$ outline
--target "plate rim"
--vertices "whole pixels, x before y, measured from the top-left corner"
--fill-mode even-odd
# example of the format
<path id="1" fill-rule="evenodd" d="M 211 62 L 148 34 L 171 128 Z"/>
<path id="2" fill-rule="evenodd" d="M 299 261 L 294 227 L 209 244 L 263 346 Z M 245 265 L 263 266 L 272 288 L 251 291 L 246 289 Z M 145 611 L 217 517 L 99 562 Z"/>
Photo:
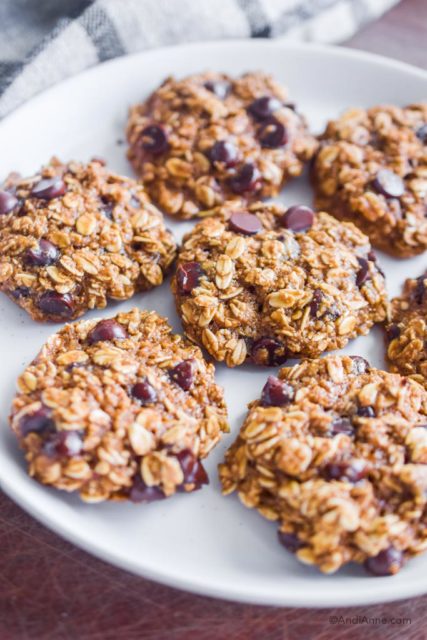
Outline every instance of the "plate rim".
<path id="1" fill-rule="evenodd" d="M 323 595 L 322 589 L 314 601 L 311 593 L 308 602 L 301 601 L 301 595 L 293 596 L 291 592 L 284 595 L 259 592 L 257 594 L 228 586 L 226 591 L 222 588 L 194 578 L 185 576 L 178 578 L 164 571 L 134 565 L 114 549 L 107 551 L 79 532 L 72 530 L 36 504 L 26 499 L 25 493 L 15 490 L 13 482 L 8 482 L 8 475 L 5 471 L 7 464 L 3 469 L 0 465 L 0 487 L 12 500 L 43 525 L 66 540 L 101 560 L 141 577 L 198 595 L 207 596 L 229 601 L 269 606 L 305 607 L 314 608 L 341 607 L 384 603 L 424 595 L 427 591 L 427 584 L 421 585 L 416 581 L 408 581 L 401 586 L 401 593 L 390 596 L 389 589 L 381 589 L 381 582 L 388 578 L 376 578 L 378 589 L 374 602 L 370 596 L 364 596 L 363 589 L 359 589 L 350 601 L 346 590 L 342 598 L 335 598 L 335 604 L 331 604 L 331 595 Z M 419 67 L 381 55 L 341 46 L 263 38 L 255 39 L 243 38 L 239 39 L 216 40 L 175 45 L 144 50 L 99 63 L 57 83 L 38 93 L 0 120 L 0 130 L 6 127 L 16 118 L 25 117 L 25 112 L 41 101 L 53 99 L 55 92 L 61 91 L 69 85 L 80 82 L 82 78 L 97 74 L 100 68 L 126 66 L 128 60 L 166 54 L 179 50 L 227 48 L 233 49 L 248 46 L 252 48 L 270 48 L 275 50 L 309 51 L 330 54 L 341 58 L 374 63 L 392 70 L 400 71 L 427 82 L 427 72 Z M 13 466 L 12 460 L 5 455 L 8 463 Z"/>

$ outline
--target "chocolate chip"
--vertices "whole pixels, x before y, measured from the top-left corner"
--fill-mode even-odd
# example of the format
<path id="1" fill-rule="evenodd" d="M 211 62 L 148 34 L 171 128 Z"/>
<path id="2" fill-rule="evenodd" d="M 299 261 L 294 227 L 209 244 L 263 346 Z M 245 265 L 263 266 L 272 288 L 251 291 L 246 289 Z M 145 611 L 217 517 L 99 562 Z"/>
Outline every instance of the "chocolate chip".
<path id="1" fill-rule="evenodd" d="M 39 297 L 37 304 L 39 309 L 47 316 L 51 316 L 55 318 L 61 318 L 66 319 L 71 318 L 74 312 L 74 306 L 72 298 L 70 294 L 60 294 L 54 291 L 47 291 Z"/>
<path id="2" fill-rule="evenodd" d="M 200 460 L 194 455 L 190 449 L 185 449 L 177 454 L 176 456 L 180 464 L 184 477 L 183 484 L 195 484 L 195 489 L 199 489 L 203 485 L 209 484 L 209 478 Z"/>
<path id="3" fill-rule="evenodd" d="M 67 373 L 70 373 L 77 369 L 83 369 L 87 368 L 87 363 L 79 362 L 81 363 L 76 362 L 72 362 L 65 367 L 65 371 L 66 369 Z"/>
<path id="4" fill-rule="evenodd" d="M 258 187 L 261 176 L 259 171 L 255 165 L 251 163 L 245 163 L 235 175 L 230 178 L 228 182 L 231 189 L 234 193 L 239 194 L 255 191 Z"/>
<path id="5" fill-rule="evenodd" d="M 422 304 L 424 300 L 425 290 L 425 282 L 426 276 L 425 274 L 417 278 L 416 283 L 415 290 L 414 288 L 413 295 L 414 299 L 417 304 Z"/>
<path id="6" fill-rule="evenodd" d="M 181 387 L 184 391 L 188 391 L 191 387 L 194 381 L 194 360 L 188 359 L 178 364 L 173 368 L 169 370 L 169 375 L 172 380 Z"/>
<path id="7" fill-rule="evenodd" d="M 353 373 L 357 374 L 358 375 L 365 373 L 368 369 L 369 371 L 370 366 L 369 362 L 364 358 L 360 356 L 350 356 L 353 362 Z"/>
<path id="8" fill-rule="evenodd" d="M 427 144 L 427 124 L 423 125 L 417 129 L 416 134 L 418 138 L 423 144 Z"/>
<path id="9" fill-rule="evenodd" d="M 291 402 L 294 396 L 294 390 L 292 386 L 285 382 L 274 376 L 269 376 L 261 394 L 261 406 L 283 406 Z"/>
<path id="10" fill-rule="evenodd" d="M 17 217 L 23 217 L 28 215 L 27 207 L 26 205 L 27 201 L 24 199 L 19 199 L 18 203 L 14 211 Z"/>
<path id="11" fill-rule="evenodd" d="M 50 457 L 70 457 L 77 456 L 81 451 L 83 447 L 83 441 L 81 435 L 78 431 L 62 431 L 52 434 L 43 445 L 43 453 Z"/>
<path id="12" fill-rule="evenodd" d="M 225 99 L 228 95 L 230 91 L 231 87 L 229 82 L 218 80 L 216 81 L 209 81 L 205 82 L 204 87 L 209 91 L 213 93 L 220 99 Z"/>
<path id="13" fill-rule="evenodd" d="M 402 178 L 389 169 L 380 169 L 372 183 L 375 190 L 388 198 L 397 198 L 403 195 L 405 191 L 405 186 Z"/>
<path id="14" fill-rule="evenodd" d="M 88 334 L 87 339 L 89 344 L 94 344 L 100 341 L 122 340 L 128 338 L 128 334 L 124 326 L 113 319 L 106 319 L 99 321 Z"/>
<path id="15" fill-rule="evenodd" d="M 237 147 L 231 143 L 225 140 L 221 140 L 214 143 L 214 145 L 209 149 L 208 154 L 209 158 L 212 163 L 221 163 L 227 168 L 233 167 L 237 164 L 240 155 Z"/>
<path id="16" fill-rule="evenodd" d="M 146 485 L 144 481 L 140 477 L 136 477 L 130 490 L 129 497 L 130 500 L 135 503 L 147 503 L 155 501 L 164 499 L 166 497 L 163 491 L 159 487 L 155 486 L 150 486 Z"/>
<path id="17" fill-rule="evenodd" d="M 13 290 L 10 291 L 10 295 L 14 298 L 17 299 L 29 297 L 31 290 L 29 287 L 23 286 L 19 286 Z"/>
<path id="18" fill-rule="evenodd" d="M 151 124 L 144 128 L 141 133 L 141 147 L 146 151 L 154 155 L 159 155 L 167 151 L 169 147 L 168 137 L 165 130 L 161 125 L 155 124 Z"/>
<path id="19" fill-rule="evenodd" d="M 375 417 L 375 411 L 373 407 L 371 406 L 359 406 L 356 412 L 358 416 L 363 417 L 372 418 L 370 417 Z"/>
<path id="20" fill-rule="evenodd" d="M 356 275 L 356 284 L 359 288 L 366 282 L 371 279 L 368 260 L 357 256 L 357 258 L 359 265 L 359 269 Z"/>
<path id="21" fill-rule="evenodd" d="M 310 303 L 310 313 L 311 317 L 317 317 L 318 312 L 323 301 L 325 297 L 323 292 L 319 289 L 314 289 L 312 299 Z"/>
<path id="22" fill-rule="evenodd" d="M 61 196 L 65 194 L 66 190 L 66 185 L 62 178 L 58 176 L 51 178 L 47 179 L 43 179 L 33 186 L 31 193 L 33 197 L 45 200 L 50 200 Z"/>
<path id="23" fill-rule="evenodd" d="M 285 228 L 295 232 L 302 232 L 311 228 L 314 222 L 314 211 L 308 207 L 303 205 L 294 205 L 287 210 L 280 220 L 280 224 Z"/>
<path id="24" fill-rule="evenodd" d="M 341 312 L 336 304 L 331 302 L 327 300 L 325 294 L 319 289 L 315 289 L 313 292 L 313 296 L 310 305 L 310 316 L 317 319 L 321 318 L 327 320 L 335 321 L 337 319 L 341 316 Z M 323 306 L 322 313 L 318 313 Z"/>
<path id="25" fill-rule="evenodd" d="M 14 195 L 7 191 L 0 190 L 0 216 L 8 214 L 13 211 L 13 209 L 17 206 L 19 201 Z"/>
<path id="26" fill-rule="evenodd" d="M 288 131 L 284 125 L 275 120 L 272 120 L 262 125 L 258 131 L 258 138 L 262 147 L 274 149 L 285 145 L 289 139 Z"/>
<path id="27" fill-rule="evenodd" d="M 364 460 L 354 459 L 349 461 L 342 461 L 327 463 L 323 469 L 323 475 L 328 480 L 334 480 L 347 481 L 352 483 L 356 483 L 365 477 L 368 472 L 368 468 Z"/>
<path id="28" fill-rule="evenodd" d="M 31 266 L 46 266 L 54 264 L 58 261 L 60 254 L 59 249 L 51 242 L 42 238 L 35 247 L 28 248 L 23 255 L 23 260 L 26 265 Z"/>
<path id="29" fill-rule="evenodd" d="M 39 409 L 31 413 L 25 415 L 20 419 L 19 424 L 20 433 L 24 437 L 30 433 L 33 432 L 39 433 L 52 431 L 55 429 L 55 425 L 51 417 L 51 409 L 44 405 L 42 405 Z"/>
<path id="30" fill-rule="evenodd" d="M 269 96 L 263 96 L 253 101 L 248 107 L 248 112 L 256 119 L 261 121 L 270 118 L 276 110 L 277 111 L 282 106 L 281 102 L 276 98 Z"/>
<path id="31" fill-rule="evenodd" d="M 386 330 L 387 336 L 390 341 L 399 337 L 401 333 L 401 330 L 397 324 L 392 324 L 388 326 Z"/>
<path id="32" fill-rule="evenodd" d="M 301 541 L 300 541 L 296 534 L 292 533 L 283 532 L 279 530 L 278 533 L 278 538 L 281 545 L 288 551 L 292 553 L 296 553 L 302 547 L 307 546 Z"/>
<path id="33" fill-rule="evenodd" d="M 329 432 L 331 436 L 342 434 L 350 436 L 354 435 L 355 428 L 349 418 L 343 417 L 341 418 L 337 418 L 331 423 L 330 427 Z"/>
<path id="34" fill-rule="evenodd" d="M 156 391 L 153 386 L 145 379 L 140 381 L 133 385 L 131 392 L 132 396 L 138 400 L 144 405 L 154 403 L 157 401 L 157 395 Z"/>
<path id="35" fill-rule="evenodd" d="M 368 253 L 367 257 L 369 261 L 375 263 L 377 271 L 385 278 L 385 274 L 381 267 L 380 266 L 377 261 L 377 257 L 374 251 L 372 250 L 371 249 Z"/>
<path id="36" fill-rule="evenodd" d="M 199 287 L 200 279 L 204 273 L 199 263 L 195 262 L 187 262 L 178 266 L 176 276 L 177 285 L 180 293 L 184 295 L 190 294 L 194 288 Z"/>
<path id="37" fill-rule="evenodd" d="M 276 366 L 281 365 L 285 362 L 287 358 L 285 346 L 277 340 L 271 338 L 263 337 L 253 342 L 251 349 L 251 357 L 254 362 L 259 365 Z"/>
<path id="38" fill-rule="evenodd" d="M 252 235 L 257 233 L 262 230 L 263 226 L 261 222 L 257 216 L 253 214 L 244 212 L 240 212 L 236 211 L 231 216 L 229 221 L 229 225 L 230 229 L 238 233 L 246 235 Z"/>
<path id="39" fill-rule="evenodd" d="M 107 218 L 111 220 L 113 219 L 113 211 L 116 205 L 115 201 L 111 200 L 112 199 L 107 196 L 101 196 L 101 200 L 102 204 L 100 208 L 101 211 L 103 215 Z"/>
<path id="40" fill-rule="evenodd" d="M 365 569 L 374 576 L 385 576 L 392 575 L 398 572 L 401 567 L 402 567 L 404 559 L 402 552 L 391 545 L 390 547 L 382 551 L 375 556 L 367 558 L 364 563 Z"/>

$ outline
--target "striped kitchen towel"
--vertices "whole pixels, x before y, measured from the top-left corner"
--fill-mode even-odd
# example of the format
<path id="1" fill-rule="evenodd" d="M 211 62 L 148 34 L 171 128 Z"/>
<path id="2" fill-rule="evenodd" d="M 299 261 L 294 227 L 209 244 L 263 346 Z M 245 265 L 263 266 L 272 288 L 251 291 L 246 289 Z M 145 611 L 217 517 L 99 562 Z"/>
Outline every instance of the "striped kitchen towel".
<path id="1" fill-rule="evenodd" d="M 172 44 L 228 38 L 269 37 L 285 37 L 293 40 L 337 43 L 349 38 L 362 24 L 374 19 L 396 4 L 397 0 L 62 0 L 19 0 L 0 0 L 0 118 L 23 102 L 49 86 L 102 61 L 140 50 Z"/>

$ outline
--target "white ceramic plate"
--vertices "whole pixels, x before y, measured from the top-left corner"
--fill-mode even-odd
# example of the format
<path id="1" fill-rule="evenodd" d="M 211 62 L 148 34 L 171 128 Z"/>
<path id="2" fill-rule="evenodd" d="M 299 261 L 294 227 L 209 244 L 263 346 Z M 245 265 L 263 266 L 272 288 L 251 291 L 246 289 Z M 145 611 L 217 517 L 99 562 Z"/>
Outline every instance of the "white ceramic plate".
<path id="1" fill-rule="evenodd" d="M 322 576 L 316 569 L 301 565 L 278 545 L 275 525 L 242 506 L 236 497 L 221 498 L 215 467 L 238 432 L 248 401 L 258 396 L 269 371 L 245 367 L 233 371 L 219 365 L 216 378 L 225 388 L 233 431 L 211 455 L 206 465 L 212 484 L 193 495 L 179 495 L 167 501 L 148 505 L 117 504 L 85 505 L 75 497 L 42 487 L 26 475 L 23 459 L 5 421 L 14 391 L 14 381 L 55 327 L 36 325 L 3 295 L 0 304 L 0 413 L 3 417 L 0 433 L 0 480 L 3 490 L 39 520 L 69 540 L 109 562 L 146 577 L 198 593 L 255 603 L 312 607 L 350 605 L 394 600 L 427 592 L 427 556 L 414 560 L 393 578 L 369 578 L 360 567 L 347 567 L 334 576 Z M 178 76 L 210 69 L 236 74 L 256 68 L 271 72 L 289 87 L 291 98 L 308 117 L 314 130 L 319 131 L 328 118 L 335 117 L 348 106 L 367 106 L 385 102 L 404 104 L 427 98 L 427 74 L 420 70 L 378 57 L 338 48 L 277 43 L 259 40 L 198 44 L 143 53 L 104 64 L 59 85 L 27 103 L 0 124 L 0 178 L 13 169 L 29 176 L 54 153 L 63 159 L 88 159 L 95 155 L 105 157 L 112 169 L 131 174 L 122 142 L 128 106 L 141 100 L 169 74 Z M 177 330 L 181 330 L 167 283 L 158 290 L 101 312 L 95 312 L 88 317 L 112 314 L 136 304 L 165 314 Z M 421 273 L 426 266 L 424 257 L 399 262 L 381 255 L 391 294 L 397 293 L 406 275 Z M 377 328 L 369 336 L 353 341 L 345 351 L 367 357 L 373 365 L 383 366 L 382 334 Z M 282 199 L 289 204 L 312 201 L 307 179 L 302 178 L 286 189 Z M 192 224 L 169 222 L 178 239 Z"/>

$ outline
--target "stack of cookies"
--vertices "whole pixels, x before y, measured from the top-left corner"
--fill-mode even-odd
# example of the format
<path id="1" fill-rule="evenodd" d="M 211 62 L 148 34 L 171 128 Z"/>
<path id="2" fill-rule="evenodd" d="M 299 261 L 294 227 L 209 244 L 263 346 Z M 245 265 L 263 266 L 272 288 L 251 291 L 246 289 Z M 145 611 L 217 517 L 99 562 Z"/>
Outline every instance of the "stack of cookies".
<path id="1" fill-rule="evenodd" d="M 10 421 L 28 462 L 29 473 L 42 483 L 79 495 L 88 503 L 119 499 L 145 503 L 200 489 L 210 481 L 202 462 L 229 428 L 223 390 L 216 384 L 213 360 L 235 369 L 249 364 L 276 368 L 295 358 L 298 364 L 270 372 L 218 470 L 224 495 L 236 491 L 242 503 L 277 524 L 279 542 L 300 560 L 330 574 L 349 562 L 362 563 L 372 575 L 391 575 L 427 547 L 427 274 L 407 280 L 402 296 L 388 302 L 384 275 L 372 246 L 402 259 L 427 250 L 427 104 L 353 109 L 329 124 L 317 138 L 283 86 L 264 73 L 248 73 L 236 79 L 213 71 L 179 80 L 168 78 L 146 101 L 131 108 L 127 127 L 128 155 L 138 180 L 111 173 L 102 160 L 63 163 L 54 158 L 32 178 L 10 174 L 0 191 L 0 289 L 37 321 L 62 323 L 159 286 L 171 272 L 171 287 L 185 336 L 173 334 L 167 320 L 153 311 L 135 308 L 108 318 L 67 323 L 51 336 L 19 378 Z M 369 331 L 376 323 L 383 323 L 390 372 L 375 369 L 361 356 L 326 355 Z M 296 203 L 289 207 L 270 200 L 308 166 L 315 195 L 314 208 Z M 176 219 L 198 219 L 179 247 L 165 224 L 164 213 Z"/>

